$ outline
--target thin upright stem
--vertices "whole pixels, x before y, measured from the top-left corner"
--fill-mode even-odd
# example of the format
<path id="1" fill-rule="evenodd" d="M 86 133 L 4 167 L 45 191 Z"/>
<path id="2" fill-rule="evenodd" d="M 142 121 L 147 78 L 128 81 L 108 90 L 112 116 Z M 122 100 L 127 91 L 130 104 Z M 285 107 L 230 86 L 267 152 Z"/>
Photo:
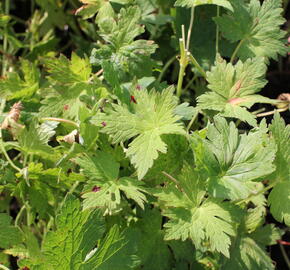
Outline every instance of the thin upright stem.
<path id="1" fill-rule="evenodd" d="M 192 31 L 193 24 L 194 20 L 194 12 L 195 10 L 193 6 L 191 9 L 190 25 L 189 26 L 187 37 L 186 50 L 189 51 L 190 42 Z"/>
<path id="2" fill-rule="evenodd" d="M 176 59 L 176 55 L 175 55 L 171 58 L 170 58 L 164 66 L 157 80 L 159 82 L 161 82 L 161 80 L 167 70 L 170 66 Z"/>
<path id="3" fill-rule="evenodd" d="M 185 46 L 185 41 L 184 39 L 180 39 L 179 41 L 180 45 L 180 58 L 179 63 L 180 61 L 180 67 L 178 79 L 177 92 L 177 96 L 180 97 L 182 93 L 182 87 L 184 76 L 185 70 L 188 64 L 187 52 Z M 182 29 L 183 37 L 184 35 L 184 27 L 183 25 Z"/>
<path id="4" fill-rule="evenodd" d="M 290 270 L 290 260 L 283 245 L 280 243 L 279 244 L 279 245 L 282 255 L 287 266 L 289 270 Z"/>
<path id="5" fill-rule="evenodd" d="M 187 127 L 187 131 L 188 133 L 192 125 L 196 119 L 199 113 L 198 109 L 194 114 L 192 118 Z"/>
<path id="6" fill-rule="evenodd" d="M 235 59 L 237 54 L 241 47 L 244 41 L 244 39 L 240 40 L 240 41 L 234 51 L 231 57 L 230 62 L 233 63 Z"/>
<path id="7" fill-rule="evenodd" d="M 8 47 L 8 36 L 7 38 L 8 32 L 7 25 L 5 25 L 4 29 L 3 46 L 3 50 L 4 52 L 2 60 L 2 76 L 5 76 L 7 68 L 7 56 L 6 58 Z M 10 0 L 5 0 L 5 14 L 8 15 L 9 15 L 10 7 Z"/>
<path id="8" fill-rule="evenodd" d="M 198 77 L 196 73 L 193 77 L 187 84 L 184 88 L 184 91 L 186 91 L 193 83 Z"/>
<path id="9" fill-rule="evenodd" d="M 219 51 L 219 26 L 217 23 L 216 32 L 216 55 Z M 221 16 L 220 15 L 220 6 L 217 6 L 217 17 Z"/>

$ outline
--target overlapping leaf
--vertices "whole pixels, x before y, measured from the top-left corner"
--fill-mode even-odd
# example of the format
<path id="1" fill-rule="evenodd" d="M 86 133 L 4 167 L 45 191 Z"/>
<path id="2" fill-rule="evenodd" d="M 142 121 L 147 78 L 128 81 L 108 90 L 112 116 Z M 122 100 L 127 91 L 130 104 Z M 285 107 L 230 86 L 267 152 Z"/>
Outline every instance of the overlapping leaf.
<path id="1" fill-rule="evenodd" d="M 110 1 L 102 0 L 80 0 L 83 4 L 83 6 L 77 10 L 76 14 L 80 15 L 85 19 L 87 19 L 93 17 L 97 12 L 99 13 L 97 18 L 102 16 L 99 15 L 102 14 L 108 11 L 108 9 L 112 9 L 110 2 L 113 2 L 121 4 L 125 4 L 131 1 L 132 0 L 108 0 Z"/>
<path id="2" fill-rule="evenodd" d="M 266 82 L 264 78 L 266 70 L 266 66 L 262 58 L 249 59 L 244 62 L 240 61 L 235 65 L 228 63 L 219 57 L 217 57 L 215 65 L 207 74 L 208 87 L 211 91 L 204 94 L 198 97 L 198 108 L 218 111 L 223 116 L 228 117 L 237 118 L 247 122 L 252 125 L 256 125 L 255 117 L 243 107 L 250 108 L 255 103 L 270 103 L 272 100 L 256 94 L 258 92 L 265 86 Z"/>
<path id="3" fill-rule="evenodd" d="M 122 78 L 125 74 L 129 75 L 133 74 L 138 77 L 150 76 L 152 69 L 152 61 L 149 56 L 154 53 L 157 47 L 153 41 L 140 39 L 136 40 L 134 39 L 144 32 L 144 28 L 138 24 L 141 18 L 141 10 L 137 7 L 130 7 L 127 9 L 121 9 L 118 18 L 116 19 L 108 14 L 99 22 L 100 30 L 100 34 L 104 40 L 108 43 L 108 45 L 104 45 L 99 49 L 93 49 L 91 56 L 91 63 L 103 66 L 104 70 L 106 67 L 102 64 L 108 61 L 112 66 L 114 72 L 118 72 L 118 76 Z"/>
<path id="4" fill-rule="evenodd" d="M 11 220 L 12 218 L 6 214 L 2 213 L 0 213 L 0 248 L 8 248 L 20 243 L 22 239 L 21 240 L 22 236 L 19 229 L 18 228 L 11 225 Z"/>
<path id="5" fill-rule="evenodd" d="M 234 11 L 215 19 L 225 37 L 232 42 L 240 41 L 240 47 L 237 55 L 244 60 L 248 58 L 259 56 L 277 59 L 278 55 L 282 55 L 286 53 L 286 48 L 282 39 L 283 39 L 286 33 L 279 28 L 285 21 L 281 14 L 283 10 L 281 7 L 282 1 L 278 0 L 270 0 L 264 1 L 262 5 L 261 5 L 259 0 L 252 0 L 247 5 L 245 0 L 232 0 L 231 3 L 234 9 Z"/>
<path id="6" fill-rule="evenodd" d="M 122 191 L 127 198 L 133 200 L 142 208 L 144 208 L 144 202 L 146 202 L 146 197 L 145 195 L 146 191 L 143 186 L 143 183 L 132 178 L 128 177 L 123 177 L 118 179 L 119 171 L 119 163 L 115 162 L 111 155 L 98 151 L 96 155 L 92 157 L 88 156 L 77 158 L 76 161 L 81 167 L 84 173 L 89 179 L 88 186 L 91 190 L 83 195 L 84 200 L 83 205 L 83 209 L 96 208 L 103 208 L 105 214 L 114 214 L 122 209 L 122 199 Z"/>
<path id="7" fill-rule="evenodd" d="M 168 208 L 162 213 L 170 219 L 165 225 L 166 230 L 165 240 L 176 240 L 180 239 L 183 241 L 187 239 L 191 239 L 196 247 L 200 249 L 205 246 L 205 242 L 207 242 L 207 248 L 212 251 L 220 252 L 228 257 L 231 241 L 230 237 L 235 235 L 235 227 L 234 225 L 239 212 L 228 203 L 213 199 L 204 199 L 205 193 L 203 189 L 203 184 L 197 173 L 188 168 L 186 168 L 179 180 L 179 189 L 173 186 L 169 186 L 158 191 L 155 194 L 159 199 Z"/>
<path id="8" fill-rule="evenodd" d="M 77 118 L 79 110 L 83 105 L 82 101 L 80 100 L 80 96 L 83 94 L 93 95 L 95 90 L 99 85 L 89 80 L 91 73 L 91 66 L 87 58 L 81 58 L 73 53 L 70 61 L 62 55 L 58 58 L 46 58 L 43 60 L 45 66 L 50 74 L 49 79 L 51 86 L 42 93 L 45 97 L 42 101 L 43 105 L 40 110 L 40 115 L 47 117 L 50 116 L 62 116 L 74 119 Z"/>
<path id="9" fill-rule="evenodd" d="M 2 78 L 0 81 L 0 97 L 8 100 L 17 99 L 26 99 L 32 97 L 36 92 L 39 89 L 40 73 L 36 66 L 32 63 L 27 60 L 21 60 L 21 70 L 23 74 L 21 77 L 17 72 L 10 72 L 7 74 L 7 78 Z"/>
<path id="10" fill-rule="evenodd" d="M 235 200 L 245 198 L 250 194 L 255 192 L 256 186 L 253 180 L 269 175 L 275 170 L 274 161 L 276 149 L 275 145 L 268 140 L 264 143 L 266 131 L 265 124 L 261 124 L 260 128 L 254 129 L 247 135 L 245 134 L 239 135 L 238 130 L 232 121 L 229 125 L 224 118 L 215 117 L 215 125 L 209 125 L 207 136 L 208 140 L 204 141 L 204 148 L 202 153 L 202 157 L 197 157 L 203 160 L 202 164 L 208 173 L 208 186 L 209 190 L 214 197 L 226 198 Z"/>
<path id="11" fill-rule="evenodd" d="M 131 269 L 131 265 L 135 264 L 136 258 L 132 256 L 133 249 L 129 245 L 129 241 L 126 241 L 117 227 L 113 227 L 104 239 L 103 239 L 95 250 L 95 246 L 102 237 L 104 232 L 104 221 L 99 211 L 81 211 L 80 202 L 71 195 L 68 195 L 62 208 L 60 213 L 57 217 L 56 222 L 56 231 L 51 231 L 47 233 L 43 243 L 42 250 L 44 257 L 43 266 L 46 269 L 67 270 L 75 269 L 86 270 L 92 269 L 99 270 L 110 269 L 115 265 L 119 265 L 119 269 Z"/>
<path id="12" fill-rule="evenodd" d="M 124 106 L 118 105 L 113 105 L 113 110 L 109 111 L 107 115 L 101 116 L 98 120 L 99 123 L 104 122 L 103 132 L 111 135 L 114 144 L 123 141 L 136 137 L 130 144 L 126 154 L 130 159 L 134 166 L 136 167 L 139 179 L 142 179 L 148 170 L 153 166 L 153 162 L 158 156 L 158 152 L 167 153 L 166 145 L 162 140 L 161 135 L 166 134 L 185 134 L 181 124 L 181 123 L 176 122 L 181 118 L 174 115 L 174 109 L 176 106 L 173 95 L 173 88 L 169 88 L 160 93 L 153 91 L 149 93 L 145 90 L 140 91 L 136 90 L 134 94 L 137 104 L 134 105 L 134 113 Z"/>
<path id="13" fill-rule="evenodd" d="M 277 150 L 275 162 L 276 167 L 276 171 L 271 175 L 272 182 L 276 184 L 270 194 L 268 201 L 271 207 L 270 209 L 272 214 L 278 221 L 282 222 L 284 221 L 290 227 L 290 165 L 290 127 L 288 124 L 286 127 L 284 120 L 277 114 L 276 114 L 272 123 L 269 128 L 277 146 Z"/>
<path id="14" fill-rule="evenodd" d="M 48 142 L 51 137 L 55 134 L 55 131 L 54 131 L 58 124 L 57 122 L 44 122 L 43 124 L 39 125 L 34 121 L 33 121 L 28 128 L 24 128 L 21 132 L 18 137 L 18 141 L 21 148 L 24 152 L 31 154 L 41 154 L 45 155 L 54 153 L 52 147 L 48 145 Z"/>
<path id="15" fill-rule="evenodd" d="M 172 264 L 172 255 L 168 246 L 168 242 L 164 240 L 164 232 L 162 229 L 162 216 L 159 210 L 155 208 L 156 209 L 146 209 L 139 213 L 140 217 L 138 221 L 134 225 L 132 229 L 137 230 L 140 236 L 136 240 L 138 243 L 138 253 L 137 253 L 141 260 L 142 267 L 146 270 L 166 270 L 171 268 Z"/>

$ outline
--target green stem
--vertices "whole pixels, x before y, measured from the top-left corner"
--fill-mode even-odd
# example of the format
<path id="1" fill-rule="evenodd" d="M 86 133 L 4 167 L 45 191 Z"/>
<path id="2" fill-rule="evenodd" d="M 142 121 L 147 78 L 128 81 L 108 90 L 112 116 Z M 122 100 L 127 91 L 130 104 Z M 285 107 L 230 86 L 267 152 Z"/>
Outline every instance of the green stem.
<path id="1" fill-rule="evenodd" d="M 184 37 L 182 40 L 181 38 L 179 42 L 180 44 L 180 58 L 179 63 L 180 61 L 180 67 L 178 79 L 177 92 L 177 97 L 180 97 L 182 93 L 182 87 L 185 71 L 186 68 L 188 64 L 187 52 L 185 48 L 185 42 Z"/>
<path id="2" fill-rule="evenodd" d="M 216 55 L 219 51 L 219 27 L 217 23 L 216 32 Z M 217 17 L 221 16 L 220 15 L 220 6 L 217 6 Z"/>
<path id="3" fill-rule="evenodd" d="M 158 82 L 160 83 L 162 78 L 169 67 L 176 59 L 176 55 L 175 55 L 171 58 L 170 58 L 164 66 L 157 80 L 157 82 Z"/>
<path id="4" fill-rule="evenodd" d="M 18 213 L 15 219 L 15 226 L 18 227 L 19 227 L 19 221 L 26 207 L 25 206 L 24 204 Z"/>
<path id="5" fill-rule="evenodd" d="M 206 77 L 206 73 L 205 70 L 201 67 L 197 61 L 193 56 L 192 54 L 189 54 L 190 61 L 191 61 L 194 66 L 195 66 L 202 76 L 206 79 L 207 75 Z"/>
<path id="6" fill-rule="evenodd" d="M 191 9 L 191 14 L 190 23 L 188 31 L 187 40 L 186 46 L 186 50 L 189 51 L 190 42 L 192 31 L 193 24 L 194 20 L 194 12 L 195 10 L 193 6 Z"/>
<path id="7" fill-rule="evenodd" d="M 166 172 L 165 171 L 161 171 L 163 172 L 161 173 L 169 179 L 176 184 L 177 188 L 182 192 L 183 192 L 183 190 L 178 181 L 178 180 Z M 189 201 L 192 201 L 189 197 L 187 193 L 185 191 L 184 193 L 186 197 L 187 197 Z"/>
<path id="8" fill-rule="evenodd" d="M 255 194 L 252 194 L 248 197 L 247 198 L 240 201 L 236 203 L 236 205 L 240 205 L 249 201 L 254 197 L 258 195 L 262 194 L 271 189 L 276 185 L 276 183 L 272 183 L 272 184 L 265 188 Z"/>
<path id="9" fill-rule="evenodd" d="M 7 67 L 7 57 L 6 57 L 8 46 L 8 39 L 7 34 L 8 36 L 8 31 L 7 24 L 4 29 L 3 49 L 4 52 L 2 62 L 2 76 L 5 76 Z M 5 0 L 5 14 L 8 15 L 9 15 L 10 5 L 10 0 Z"/>
<path id="10" fill-rule="evenodd" d="M 234 51 L 231 57 L 230 61 L 232 64 L 235 59 L 238 52 L 244 41 L 244 39 L 240 40 L 240 41 Z"/>
<path id="11" fill-rule="evenodd" d="M 188 89 L 198 77 L 197 74 L 195 74 L 192 79 L 188 82 L 184 89 L 185 93 Z"/>
<path id="12" fill-rule="evenodd" d="M 25 168 L 27 163 L 28 158 L 28 154 L 25 153 L 24 155 L 23 162 L 23 168 Z"/>
<path id="13" fill-rule="evenodd" d="M 282 253 L 282 255 L 286 264 L 287 264 L 288 269 L 290 270 L 290 261 L 284 247 L 280 242 L 279 245 L 279 246 Z"/>
<path id="14" fill-rule="evenodd" d="M 199 113 L 199 111 L 196 111 L 193 116 L 187 127 L 187 131 L 188 133 L 192 125 L 196 119 Z"/>
<path id="15" fill-rule="evenodd" d="M 182 93 L 182 87 L 184 76 L 185 71 L 185 67 L 181 65 L 180 67 L 178 79 L 177 92 L 177 97 L 179 97 L 179 99 Z"/>
<path id="16" fill-rule="evenodd" d="M 32 223 L 31 216 L 31 212 L 30 214 L 31 207 L 26 203 L 24 203 L 26 209 L 27 219 L 27 226 L 30 227 L 33 222 Z"/>
<path id="17" fill-rule="evenodd" d="M 16 166 L 10 158 L 7 152 L 6 151 L 5 147 L 3 143 L 2 136 L 2 130 L 0 127 L 0 148 L 2 152 L 2 153 L 5 157 L 10 165 L 10 166 L 16 170 L 21 173 L 23 171 L 18 167 Z"/>
<path id="18" fill-rule="evenodd" d="M 78 128 L 79 128 L 79 126 L 76 122 L 69 120 L 60 118 L 48 117 L 44 117 L 46 118 L 41 118 L 40 121 L 53 121 L 57 122 L 66 123 L 74 126 Z"/>
<path id="19" fill-rule="evenodd" d="M 287 107 L 286 108 L 280 109 L 278 109 L 271 111 L 263 113 L 257 114 L 256 117 L 263 117 L 275 114 L 275 112 L 279 112 L 278 113 L 286 111 L 290 108 Z"/>

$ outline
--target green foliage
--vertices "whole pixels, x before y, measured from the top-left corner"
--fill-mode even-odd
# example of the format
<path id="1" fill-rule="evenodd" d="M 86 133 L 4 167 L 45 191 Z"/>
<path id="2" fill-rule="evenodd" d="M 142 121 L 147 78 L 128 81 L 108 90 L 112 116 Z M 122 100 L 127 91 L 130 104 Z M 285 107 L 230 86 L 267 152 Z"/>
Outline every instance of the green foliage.
<path id="1" fill-rule="evenodd" d="M 282 1 L 278 0 L 270 0 L 264 1 L 262 6 L 258 0 L 252 0 L 248 3 L 243 0 L 235 0 L 231 1 L 234 11 L 215 19 L 222 31 L 225 37 L 232 42 L 240 41 L 240 47 L 237 54 L 242 60 L 254 57 L 264 57 L 277 59 L 278 55 L 283 55 L 286 53 L 286 49 L 282 40 L 286 34 L 279 28 L 285 21 L 281 16 L 282 9 L 281 7 Z"/>
<path id="2" fill-rule="evenodd" d="M 189 7 L 193 7 L 201 5 L 210 4 L 212 4 L 224 7 L 232 11 L 233 9 L 231 4 L 230 1 L 226 0 L 177 0 L 175 4 L 176 6 Z"/>
<path id="3" fill-rule="evenodd" d="M 7 78 L 0 80 L 0 97 L 8 100 L 17 99 L 17 100 L 28 99 L 32 97 L 35 94 L 39 87 L 40 74 L 35 64 L 31 63 L 27 60 L 22 60 L 21 65 L 22 77 L 16 72 L 12 72 L 8 74 Z"/>
<path id="4" fill-rule="evenodd" d="M 12 219 L 9 215 L 2 213 L 0 215 L 0 248 L 8 248 L 21 242 L 22 239 L 21 234 L 18 228 L 15 227 L 10 224 Z"/>
<path id="5" fill-rule="evenodd" d="M 176 122 L 181 118 L 173 114 L 176 104 L 176 103 L 173 97 L 173 88 L 169 88 L 160 93 L 153 91 L 149 93 L 146 90 L 142 91 L 135 90 L 134 97 L 137 103 L 133 105 L 133 113 L 126 107 L 118 105 L 113 105 L 113 109 L 109 111 L 107 115 L 100 117 L 99 122 L 103 122 L 107 124 L 103 129 L 104 132 L 112 136 L 113 143 L 123 142 L 132 138 L 135 138 L 129 145 L 126 154 L 130 159 L 133 165 L 136 167 L 139 179 L 143 179 L 149 168 L 153 167 L 153 162 L 158 156 L 158 152 L 165 153 L 167 152 L 166 144 L 161 140 L 161 135 L 166 134 L 185 134 L 181 124 Z"/>
<path id="6" fill-rule="evenodd" d="M 138 24 L 141 18 L 141 10 L 137 7 L 130 7 L 127 9 L 121 9 L 121 10 L 117 18 L 112 14 L 106 12 L 104 17 L 98 21 L 101 36 L 108 45 L 104 45 L 99 49 L 92 50 L 90 59 L 93 64 L 100 65 L 105 69 L 106 68 L 105 64 L 110 63 L 114 71 L 118 73 L 118 77 L 123 78 L 127 72 L 127 74 L 133 74 L 138 77 L 142 77 L 151 75 L 151 72 L 153 63 L 149 56 L 154 53 L 157 47 L 153 41 L 140 39 L 133 40 L 138 36 L 144 32 L 144 28 Z"/>
<path id="7" fill-rule="evenodd" d="M 146 202 L 146 197 L 143 193 L 147 191 L 143 187 L 143 183 L 132 178 L 126 177 L 118 178 L 119 172 L 119 164 L 113 160 L 111 156 L 102 152 L 98 152 L 94 157 L 82 157 L 77 159 L 76 161 L 83 169 L 84 173 L 89 179 L 88 185 L 91 190 L 83 195 L 84 200 L 83 204 L 83 208 L 86 209 L 97 207 L 105 209 L 105 214 L 112 214 L 113 212 L 117 212 L 121 210 L 121 192 L 123 192 L 128 199 L 132 199 L 134 201 L 142 208 L 144 208 L 144 202 Z"/>
<path id="8" fill-rule="evenodd" d="M 271 270 L 280 267 L 278 243 L 284 245 L 287 235 L 280 241 L 290 225 L 290 154 L 289 97 L 287 91 L 277 99 L 271 99 L 279 93 L 263 89 L 279 67 L 279 81 L 287 60 L 282 58 L 287 49 L 283 39 L 285 34 L 280 28 L 285 21 L 281 14 L 289 14 L 280 0 L 90 0 L 36 0 L 20 1 L 12 0 L 0 5 L 0 67 L 1 71 L 0 86 L 0 268 L 14 270 L 183 270 L 187 269 L 208 270 Z M 279 57 L 279 65 L 268 64 Z"/>
<path id="9" fill-rule="evenodd" d="M 229 117 L 238 118 L 254 126 L 256 125 L 255 117 L 244 108 L 250 108 L 255 103 L 261 102 L 270 104 L 271 100 L 259 95 L 254 94 L 261 90 L 261 88 L 265 86 L 266 82 L 264 78 L 266 70 L 266 66 L 262 58 L 249 59 L 245 62 L 240 61 L 235 65 L 228 63 L 219 57 L 217 57 L 215 65 L 207 74 L 208 87 L 211 91 L 204 94 L 198 97 L 198 105 L 201 109 L 205 109 L 219 111 L 222 116 Z"/>
<path id="10" fill-rule="evenodd" d="M 201 156 L 196 157 L 202 160 L 202 164 L 208 175 L 208 186 L 209 190 L 214 197 L 236 200 L 245 198 L 255 191 L 255 184 L 251 181 L 267 176 L 275 170 L 273 163 L 276 147 L 268 142 L 266 147 L 264 141 L 265 131 L 262 126 L 258 129 L 254 130 L 247 135 L 245 134 L 239 135 L 238 131 L 233 122 L 228 125 L 224 118 L 215 118 L 215 126 L 211 125 L 208 127 L 207 138 L 209 139 L 204 141 L 204 150 Z"/>
<path id="11" fill-rule="evenodd" d="M 40 154 L 38 155 L 44 154 L 44 155 L 53 153 L 53 150 L 48 144 L 49 139 L 55 134 L 54 128 L 55 129 L 59 123 L 55 122 L 45 122 L 40 125 L 37 125 L 36 122 L 32 122 L 29 127 L 28 129 L 24 128 L 19 135 L 18 138 L 19 145 L 24 152 L 31 154 Z"/>

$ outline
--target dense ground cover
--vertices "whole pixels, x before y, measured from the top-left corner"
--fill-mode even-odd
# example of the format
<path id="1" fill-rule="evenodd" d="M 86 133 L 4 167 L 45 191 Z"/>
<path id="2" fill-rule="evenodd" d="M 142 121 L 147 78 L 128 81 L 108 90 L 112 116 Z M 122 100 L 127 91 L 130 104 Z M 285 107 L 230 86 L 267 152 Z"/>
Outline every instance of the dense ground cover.
<path id="1" fill-rule="evenodd" d="M 80 0 L 5 0 L 0 7 L 1 70 L 0 97 L 0 269 L 112 270 L 145 269 L 151 270 L 234 269 L 290 269 L 290 180 L 289 47 L 286 41 L 290 33 L 288 0 Z"/>

